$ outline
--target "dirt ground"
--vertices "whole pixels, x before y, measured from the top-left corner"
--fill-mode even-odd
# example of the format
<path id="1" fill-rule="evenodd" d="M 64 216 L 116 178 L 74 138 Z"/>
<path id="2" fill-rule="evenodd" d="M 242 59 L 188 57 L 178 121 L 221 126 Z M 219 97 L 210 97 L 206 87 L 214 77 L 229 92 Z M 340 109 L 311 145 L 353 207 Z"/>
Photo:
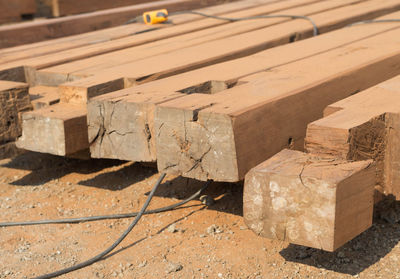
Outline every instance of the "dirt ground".
<path id="1" fill-rule="evenodd" d="M 257 237 L 244 225 L 242 217 L 242 199 L 243 185 L 237 184 L 212 183 L 205 193 L 216 200 L 215 204 L 207 207 L 196 200 L 177 210 L 158 214 L 144 216 L 131 233 L 110 256 L 93 265 L 58 278 L 304 278 L 400 278 L 400 224 L 386 222 L 380 219 L 375 220 L 373 227 L 334 253 L 330 253 Z M 154 168 L 136 163 L 107 160 L 82 161 L 35 153 L 26 153 L 16 158 L 0 161 L 0 222 L 75 217 L 139 211 L 159 175 Z M 113 243 L 128 226 L 133 219 L 124 219 L 75 224 L 0 228 L 0 278 L 29 278 L 70 266 L 93 256 Z M 149 208 L 156 208 L 172 204 L 189 196 L 200 188 L 204 183 L 180 177 L 168 176 L 157 192 Z"/>

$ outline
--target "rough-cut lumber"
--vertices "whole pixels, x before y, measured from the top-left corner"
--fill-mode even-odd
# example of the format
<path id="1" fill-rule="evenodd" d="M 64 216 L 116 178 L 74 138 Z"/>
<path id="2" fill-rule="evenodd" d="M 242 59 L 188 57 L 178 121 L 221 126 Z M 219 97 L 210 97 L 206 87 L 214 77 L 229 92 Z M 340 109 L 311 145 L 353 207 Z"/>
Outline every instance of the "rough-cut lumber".
<path id="1" fill-rule="evenodd" d="M 107 87 L 115 88 L 116 84 L 132 85 L 166 77 L 205 66 L 249 55 L 274 46 L 290 42 L 302 38 L 312 36 L 312 28 L 309 22 L 302 20 L 293 20 L 289 22 L 218 40 L 160 55 L 107 69 L 91 77 L 64 84 L 60 87 L 61 98 L 68 102 L 86 102 L 88 98 L 107 93 Z M 363 18 L 367 18 L 372 15 L 379 14 L 385 11 L 400 8 L 400 1 L 389 1 L 378 7 L 375 2 L 367 2 L 349 6 L 314 15 L 313 18 L 322 33 L 327 32 Z M 63 79 L 77 79 L 73 75 L 64 72 L 62 65 L 42 70 L 37 73 L 42 83 L 48 82 L 49 86 L 54 82 L 60 83 Z"/>
<path id="2" fill-rule="evenodd" d="M 354 161 L 372 159 L 376 162 L 376 176 L 377 184 L 381 186 L 384 195 L 393 195 L 396 199 L 400 199 L 400 152 L 399 148 L 400 132 L 400 109 L 398 105 L 400 101 L 400 76 L 391 79 L 351 97 L 330 105 L 326 110 L 325 117 L 309 124 L 305 141 L 308 152 L 332 156 L 336 158 Z"/>
<path id="3" fill-rule="evenodd" d="M 0 24 L 5 23 L 20 21 L 23 19 L 23 16 L 32 16 L 36 11 L 36 9 L 35 0 L 0 0 Z"/>
<path id="4" fill-rule="evenodd" d="M 81 128 L 86 122 L 86 106 L 55 104 L 55 105 L 38 110 L 27 112 L 22 115 L 22 124 L 23 128 L 22 135 L 17 142 L 17 147 L 33 151 L 50 153 L 51 154 L 64 156 L 73 154 L 83 150 L 88 145 L 82 146 L 81 142 L 88 142 L 87 129 L 82 130 Z"/>
<path id="5" fill-rule="evenodd" d="M 221 25 L 224 21 L 213 19 L 182 25 L 181 28 L 191 32 L 180 36 L 157 41 L 143 45 L 92 57 L 80 60 L 72 63 L 64 64 L 54 70 L 61 74 L 57 69 L 62 67 L 62 73 L 67 73 L 74 76 L 81 77 L 85 77 L 118 65 L 125 64 L 157 55 L 167 53 L 176 50 L 198 45 L 207 42 L 240 34 L 291 20 L 287 18 L 278 18 L 272 19 L 235 22 Z M 225 15 L 225 16 L 234 18 L 254 16 L 276 12 L 286 14 L 299 14 L 308 15 L 347 5 L 352 1 L 338 0 L 309 4 L 314 2 L 314 0 L 304 0 L 296 2 L 286 1 L 257 7 L 250 9 Z M 67 59 L 72 60 L 76 57 L 92 56 L 94 51 L 92 46 L 85 48 L 80 48 L 71 52 L 54 55 L 23 61 L 24 65 L 38 69 L 48 67 L 59 64 Z M 212 22 L 220 26 L 205 29 L 195 32 L 195 28 L 199 29 L 200 24 L 211 25 Z M 288 9 L 287 8 L 295 4 L 299 5 L 301 2 L 304 6 Z M 127 39 L 122 39 L 120 43 L 127 44 Z M 177 28 L 173 30 L 163 30 L 158 32 L 176 31 Z M 4 65 L 12 69 L 13 66 Z"/>
<path id="6" fill-rule="evenodd" d="M 155 122 L 155 132 L 157 148 L 157 160 L 159 171 L 173 173 L 201 180 L 213 179 L 220 181 L 238 181 L 243 179 L 245 174 L 253 167 L 288 146 L 300 147 L 305 134 L 307 124 L 321 117 L 323 109 L 330 104 L 399 74 L 400 70 L 400 30 L 396 29 L 374 37 L 362 40 L 307 59 L 279 67 L 242 79 L 246 83 L 212 95 L 194 94 L 161 104 L 156 107 Z"/>
<path id="7" fill-rule="evenodd" d="M 112 40 L 124 37 L 128 37 L 138 32 L 138 27 L 147 28 L 142 30 L 154 29 L 154 26 L 146 26 L 142 24 L 129 24 L 90 32 L 83 34 L 56 39 L 25 45 L 3 49 L 0 49 L 0 62 L 3 63 L 25 58 L 38 56 L 56 52 L 67 49 L 70 49 L 90 44 L 95 44 Z M 235 2 L 223 4 L 199 9 L 195 11 L 206 13 L 212 15 L 220 15 L 250 8 L 261 4 L 263 5 L 276 2 L 278 0 L 243 0 Z M 168 18 L 173 22 L 174 26 L 184 23 L 191 22 L 197 20 L 204 19 L 203 17 L 193 14 L 182 14 L 180 15 L 172 15 Z M 156 28 L 160 27 L 158 24 Z M 151 40 L 157 39 L 156 37 Z"/>
<path id="8" fill-rule="evenodd" d="M 189 46 L 226 37 L 289 20 L 280 18 L 271 20 L 259 20 L 248 22 L 241 22 L 230 24 L 226 21 L 214 19 L 206 19 L 161 29 L 150 32 L 122 38 L 99 44 L 76 48 L 28 59 L 15 61 L 1 65 L 0 70 L 0 75 L 2 79 L 15 80 L 15 75 L 12 74 L 13 69 L 20 69 L 27 68 L 40 69 L 57 65 L 62 64 L 63 73 L 72 74 L 80 70 L 84 72 L 75 76 L 86 76 L 85 72 L 92 73 L 114 66 L 153 56 Z M 286 1 L 275 3 L 269 3 L 237 12 L 224 14 L 223 16 L 232 17 L 245 17 L 274 12 L 290 7 L 315 2 L 315 0 L 303 0 L 295 2 L 291 1 Z M 319 11 L 346 4 L 350 1 L 338 0 L 327 3 L 317 4 L 310 7 L 283 11 L 286 13 L 295 13 L 297 9 L 300 15 L 306 10 L 310 11 L 315 10 Z M 42 77 L 36 82 L 45 82 Z M 64 64 L 75 60 L 77 62 Z M 137 26 L 140 28 L 144 24 Z M 88 56 L 93 58 L 86 59 Z"/>
<path id="9" fill-rule="evenodd" d="M 335 250 L 369 228 L 372 224 L 373 209 L 374 171 L 372 160 L 353 162 L 340 161 L 290 150 L 284 150 L 255 167 L 246 175 L 244 191 L 243 207 L 245 224 L 258 235 L 269 238 L 288 241 L 297 244 L 330 251 Z"/>
<path id="10" fill-rule="evenodd" d="M 164 28 L 140 34 L 124 33 L 125 37 L 109 41 L 105 41 L 94 45 L 90 44 L 82 47 L 65 50 L 61 52 L 51 53 L 28 59 L 14 61 L 7 63 L 3 63 L 0 68 L 0 79 L 16 81 L 26 81 L 32 83 L 36 81 L 29 81 L 24 72 L 31 71 L 30 69 L 39 69 L 61 64 L 65 67 L 64 73 L 76 64 L 69 65 L 64 63 L 97 55 L 95 60 L 103 66 L 108 61 L 118 65 L 122 63 L 118 57 L 124 57 L 134 61 L 140 55 L 148 54 L 154 55 L 197 43 L 211 40 L 210 34 L 215 34 L 214 38 L 229 36 L 230 33 L 241 33 L 246 32 L 234 24 L 235 29 L 230 28 L 218 29 L 208 29 L 203 32 L 194 32 L 215 26 L 226 25 L 227 21 L 212 19 L 203 19 L 183 24 L 174 25 L 168 28 Z M 222 14 L 223 16 L 236 17 L 250 16 L 265 12 L 271 12 L 290 7 L 312 2 L 315 0 L 307 0 L 295 1 L 291 0 L 277 3 L 267 3 L 256 8 L 250 8 L 239 12 Z M 129 25 L 128 27 L 133 33 L 150 27 L 143 24 L 135 24 L 136 31 Z M 75 66 L 84 65 L 83 69 L 92 65 L 91 60 L 87 61 L 84 60 Z M 138 49 L 133 46 L 145 44 L 151 42 L 156 42 Z M 259 24 L 269 25 L 271 21 L 255 21 Z M 209 14 L 216 14 L 220 9 L 211 10 L 209 7 Z M 130 47 L 129 51 L 114 52 L 117 50 L 122 49 Z M 176 38 L 176 36 L 185 34 L 189 33 L 187 36 Z M 110 51 L 110 55 L 99 55 Z M 185 22 L 180 16 L 178 22 Z M 43 77 L 36 82 L 38 83 L 43 82 Z M 11 54 L 11 59 L 16 58 Z M 252 30 L 250 25 L 248 30 Z M 195 39 L 199 37 L 200 41 Z M 66 81 L 65 77 L 62 81 Z M 52 82 L 55 82 L 53 77 Z"/>
<path id="11" fill-rule="evenodd" d="M 166 8 L 170 11 L 185 10 L 211 5 L 218 2 L 211 0 L 206 1 L 194 0 L 161 0 L 148 3 L 99 11 L 89 13 L 58 18 L 26 23 L 16 24 L 8 26 L 4 26 L 0 27 L 0 48 L 35 42 L 53 38 L 58 38 L 64 36 L 73 35 L 123 24 L 134 17 L 146 11 L 162 8 Z"/>
<path id="12" fill-rule="evenodd" d="M 29 93 L 32 105 L 34 109 L 40 109 L 40 108 L 49 106 L 55 104 L 59 102 L 59 96 L 57 88 L 58 87 L 40 86 L 29 87 Z"/>
<path id="13" fill-rule="evenodd" d="M 275 48 L 242 58 L 210 66 L 174 76 L 99 96 L 90 100 L 88 104 L 88 115 L 89 137 L 91 156 L 95 158 L 110 158 L 137 161 L 156 161 L 154 122 L 153 124 L 155 105 L 192 93 L 216 93 L 234 85 L 240 77 L 291 62 L 347 44 L 379 34 L 398 25 L 396 24 L 384 25 L 358 26 L 354 29 L 348 28 L 335 31 L 314 38 Z M 399 16 L 400 12 L 392 16 Z"/>
<path id="14" fill-rule="evenodd" d="M 0 151 L 0 160 L 15 155 L 17 152 L 14 142 L 21 134 L 21 126 L 19 117 L 19 113 L 32 109 L 31 106 L 28 91 L 28 85 L 23 83 L 18 83 L 5 81 L 1 81 L 0 84 Z"/>
<path id="15" fill-rule="evenodd" d="M 114 91 L 125 86 L 125 80 L 119 79 L 112 83 L 107 83 L 107 87 L 99 86 L 95 86 L 91 88 L 92 91 L 89 91 L 89 96 L 94 91 L 94 95 L 98 95 L 110 91 Z M 72 96 L 77 96 L 77 98 L 72 98 L 72 101 L 76 101 L 78 103 L 86 103 L 86 97 L 80 99 L 79 100 L 80 96 L 85 96 L 84 94 L 80 95 L 75 92 L 72 92 Z M 140 144 L 136 143 L 138 145 L 143 144 L 141 145 L 148 148 L 144 151 L 154 149 L 151 144 L 155 142 L 142 141 Z M 138 138 L 135 140 L 142 140 L 149 136 L 144 136 L 142 134 L 138 134 Z M 154 151 L 153 154 L 149 153 L 148 156 L 153 156 L 151 159 L 141 159 L 148 162 L 148 160 L 152 161 L 154 160 Z M 292 59 L 298 59 L 305 56 L 296 56 L 293 58 L 293 55 L 289 55 Z M 145 125 L 145 131 L 151 131 L 152 127 L 150 124 L 146 129 Z M 291 60 L 281 60 L 281 62 L 286 63 Z M 64 101 L 71 101 L 71 99 L 64 99 Z M 120 130 L 122 136 L 124 134 L 123 130 Z M 96 135 L 90 139 L 92 140 L 95 139 Z M 102 132 L 100 130 L 99 135 L 102 136 Z M 264 61 L 268 60 L 265 57 L 263 60 Z M 135 71 L 136 69 L 131 69 L 131 71 Z M 309 24 L 306 28 L 310 28 Z M 83 142 L 81 146 L 85 146 Z M 69 152 L 67 149 L 66 153 L 68 154 Z M 268 64 L 263 68 L 268 67 Z M 251 71 L 246 74 L 251 74 Z M 64 86 L 59 87 L 64 89 Z M 132 155 L 132 152 L 127 153 Z M 329 49 L 332 46 L 328 46 Z M 314 49 L 312 46 L 310 49 Z M 297 51 L 292 53 L 298 53 Z M 147 68 L 150 65 L 146 65 Z M 310 53 L 306 51 L 305 53 Z M 35 131 L 31 129 L 30 131 Z M 65 92 L 65 90 L 61 92 Z M 25 137 L 29 137 L 28 135 Z M 160 61 L 157 62 L 160 63 Z M 261 70 L 261 68 L 258 69 Z M 281 56 L 284 57 L 286 56 Z"/>

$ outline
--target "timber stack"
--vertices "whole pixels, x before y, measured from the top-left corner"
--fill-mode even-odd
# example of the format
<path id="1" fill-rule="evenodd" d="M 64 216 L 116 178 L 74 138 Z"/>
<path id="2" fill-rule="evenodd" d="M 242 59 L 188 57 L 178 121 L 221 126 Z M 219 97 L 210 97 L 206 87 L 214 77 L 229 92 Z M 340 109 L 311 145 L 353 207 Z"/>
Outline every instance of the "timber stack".
<path id="1" fill-rule="evenodd" d="M 34 39 L 4 37 L 10 30 L 0 30 L 0 45 L 7 48 L 0 49 L 0 100 L 4 109 L 0 114 L 0 157 L 10 156 L 18 152 L 16 148 L 68 157 L 106 158 L 142 162 L 157 162 L 158 171 L 205 181 L 237 182 L 244 180 L 244 220 L 257 235 L 330 251 L 335 250 L 372 226 L 374 205 L 387 195 L 400 200 L 400 120 L 400 23 L 391 19 L 400 19 L 400 2 L 396 0 L 331 0 L 327 1 L 305 0 L 242 0 L 195 10 L 206 14 L 228 18 L 246 18 L 264 15 L 294 15 L 299 17 L 281 17 L 236 21 L 204 17 L 197 14 L 178 14 L 170 16 L 171 24 L 146 25 L 135 23 L 47 41 L 24 44 Z M 185 8 L 202 7 L 195 0 Z M 127 20 L 126 13 L 121 12 L 119 19 Z M 83 18 L 76 18 L 76 25 L 81 24 Z"/>

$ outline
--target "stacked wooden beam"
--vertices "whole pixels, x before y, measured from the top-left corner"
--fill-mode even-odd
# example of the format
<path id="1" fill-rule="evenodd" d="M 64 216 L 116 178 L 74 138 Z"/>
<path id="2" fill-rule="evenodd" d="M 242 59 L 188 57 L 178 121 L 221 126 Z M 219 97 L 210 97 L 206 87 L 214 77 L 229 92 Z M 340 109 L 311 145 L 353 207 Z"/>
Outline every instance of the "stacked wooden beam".
<path id="1" fill-rule="evenodd" d="M 146 50 L 145 46 L 128 49 L 118 52 L 91 58 L 95 67 L 94 72 L 86 71 L 87 76 L 93 73 L 92 77 L 80 79 L 74 82 L 62 84 L 59 88 L 63 103 L 59 107 L 71 106 L 71 104 L 85 104 L 87 100 L 95 96 L 136 84 L 171 75 L 225 60 L 255 52 L 260 49 L 292 40 L 293 30 L 303 37 L 312 35 L 312 26 L 307 22 L 296 20 L 287 21 L 260 29 L 197 45 L 132 62 L 127 57 L 128 63 L 109 68 L 108 60 L 124 58 L 134 50 L 141 49 Z M 390 7 L 395 9 L 399 4 L 395 1 L 386 3 L 382 6 L 376 6 L 375 2 L 363 2 L 359 4 L 341 7 L 344 1 L 330 1 L 311 4 L 294 9 L 310 8 L 315 10 L 318 6 L 323 12 L 315 14 L 314 19 L 319 23 L 320 31 L 330 30 L 332 26 L 341 26 L 366 15 L 372 15 L 385 11 Z M 315 53 L 309 51 L 301 52 L 292 50 L 297 49 L 297 45 L 289 46 L 288 55 L 276 56 L 277 50 L 272 50 L 271 55 L 261 53 L 257 56 L 246 56 L 246 60 L 239 62 L 235 68 L 244 69 L 243 65 L 249 65 L 247 70 L 238 75 L 234 75 L 231 79 L 239 78 L 267 68 L 302 58 Z M 54 77 L 62 79 L 80 77 L 70 69 L 78 69 L 91 64 L 78 61 L 37 71 L 35 75 L 40 78 L 42 82 L 48 77 L 46 82 L 51 83 Z M 156 137 L 153 130 L 154 125 L 152 121 L 146 125 L 138 127 L 139 134 L 135 131 L 132 136 L 142 134 L 138 137 L 146 141 L 133 140 L 130 145 L 144 146 L 149 147 L 148 157 L 128 157 L 132 160 L 145 161 L 155 161 L 154 149 Z M 164 85 L 157 89 L 156 84 L 168 83 L 169 79 L 160 80 L 161 83 L 150 82 L 147 91 L 151 91 L 163 89 L 169 91 L 184 91 L 189 88 L 214 79 L 211 75 L 204 80 L 197 72 L 187 73 L 193 77 L 183 86 L 181 74 L 174 76 L 174 81 L 169 83 L 175 88 L 167 89 Z M 37 136 L 25 135 L 19 143 L 22 148 L 61 155 L 68 155 L 77 151 L 61 149 L 60 153 L 37 148 L 36 142 L 31 140 Z M 127 152 L 123 151 L 119 152 L 104 145 L 107 151 L 99 150 L 100 154 L 93 157 L 110 157 L 122 159 L 128 159 L 126 154 L 136 154 L 136 149 Z M 133 123 L 120 121 L 121 125 L 121 131 L 114 131 L 113 136 L 124 136 L 127 129 L 122 122 L 132 128 Z M 92 127 L 94 135 L 90 133 L 90 140 L 93 146 L 97 144 L 94 139 L 103 145 L 104 139 L 97 137 L 96 127 Z M 223 73 L 229 68 L 224 64 L 218 64 L 213 72 L 206 68 L 203 72 Z M 70 115 L 71 120 L 76 119 L 77 123 L 81 123 L 81 116 L 87 112 L 83 108 L 79 113 L 75 108 L 76 116 Z M 89 147 L 89 141 L 85 140 L 77 144 L 82 150 Z M 240 22 L 229 24 L 233 30 L 232 25 L 239 26 L 248 24 L 252 25 L 257 23 Z M 270 65 L 271 57 L 283 57 Z M 46 118 L 51 117 L 48 111 L 43 111 L 42 117 Z M 86 129 L 85 126 L 69 126 L 78 130 Z M 331 48 L 329 39 L 322 50 Z M 327 10 L 327 5 L 336 5 L 340 7 Z M 179 41 L 180 37 L 168 39 L 167 42 Z M 242 177 L 234 177 L 227 181 L 236 181 L 242 179 Z M 258 65 L 253 63 L 265 55 Z M 166 100 L 172 99 L 162 91 L 167 96 L 160 96 Z M 161 50 L 155 47 L 151 49 L 156 53 Z M 303 49 L 307 50 L 313 43 L 309 43 Z M 137 85 L 136 90 L 142 91 L 143 87 Z M 178 93 L 179 97 L 185 97 L 186 93 Z M 149 131 L 151 135 L 147 135 L 140 131 Z M 106 69 L 101 68 L 103 62 L 107 65 Z M 225 70 L 221 71 L 220 65 L 225 65 Z M 199 34 L 193 33 L 185 36 L 195 36 Z M 223 180 L 227 177 L 214 178 L 218 180 Z M 207 28 L 199 33 L 209 32 Z M 346 38 L 353 40 L 353 34 Z M 158 163 L 163 169 L 162 165 L 162 160 Z M 281 5 L 285 2 L 270 5 Z M 386 25 L 382 28 L 393 28 Z M 65 146 L 65 144 L 55 144 L 59 146 Z M 214 52 L 207 52 L 210 48 Z M 200 55 L 193 56 L 193 52 Z M 161 40 L 156 46 L 162 44 Z M 155 118 L 149 114 L 150 119 Z M 180 48 L 178 43 L 175 48 Z M 94 120 L 99 116 L 94 115 Z M 100 65 L 100 71 L 96 71 Z M 150 138 L 150 144 L 146 138 Z M 60 140 L 59 136 L 55 141 Z"/>
<path id="2" fill-rule="evenodd" d="M 399 198 L 397 156 L 397 114 L 396 105 L 400 71 L 400 24 L 393 22 L 345 26 L 363 20 L 400 18 L 400 1 L 346 0 L 317 1 L 313 0 L 258 1 L 246 0 L 208 9 L 206 13 L 234 17 L 245 17 L 268 14 L 308 15 L 317 25 L 321 35 L 313 37 L 313 27 L 307 20 L 284 18 L 231 22 L 191 15 L 176 18 L 177 24 L 142 33 L 148 27 L 138 24 L 116 28 L 115 35 L 108 31 L 58 40 L 4 50 L 0 68 L 0 80 L 28 85 L 34 110 L 22 113 L 22 134 L 17 143 L 19 148 L 63 156 L 75 156 L 90 151 L 91 158 L 106 158 L 157 163 L 159 171 L 197 179 L 235 182 L 245 179 L 244 214 L 247 225 L 260 235 L 333 251 L 372 225 L 373 194 L 375 188 Z M 130 37 L 131 30 L 139 31 Z M 27 49 L 38 55 L 27 54 Z"/>
<path id="3" fill-rule="evenodd" d="M 176 11 L 189 10 L 208 6 L 219 3 L 219 0 L 162 0 L 158 1 L 152 1 L 148 3 L 91 12 L 83 14 L 67 16 L 58 18 L 21 23 L 10 25 L 0 26 L 0 48 L 10 47 L 25 44 L 37 42 L 45 40 L 83 33 L 125 24 L 126 22 L 147 11 L 165 8 L 171 12 Z M 3 0 L 6 2 L 13 2 L 18 0 L 9 1 Z M 107 1 L 112 3 L 115 1 Z"/>

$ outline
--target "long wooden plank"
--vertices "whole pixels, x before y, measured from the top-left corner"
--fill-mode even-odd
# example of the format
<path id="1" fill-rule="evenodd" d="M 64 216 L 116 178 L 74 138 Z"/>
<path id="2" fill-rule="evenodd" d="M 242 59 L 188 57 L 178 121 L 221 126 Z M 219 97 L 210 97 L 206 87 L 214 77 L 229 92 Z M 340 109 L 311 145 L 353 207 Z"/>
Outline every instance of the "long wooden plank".
<path id="1" fill-rule="evenodd" d="M 3 64 L 0 68 L 2 72 L 3 79 L 14 80 L 14 74 L 7 78 L 7 73 L 12 72 L 12 69 L 23 67 L 37 69 L 62 64 L 65 72 L 72 71 L 79 68 L 79 65 L 95 65 L 96 61 L 107 67 L 106 62 L 109 61 L 108 65 L 116 65 L 145 58 L 146 54 L 153 56 L 157 54 L 196 44 L 210 40 L 225 37 L 257 28 L 251 26 L 244 28 L 241 26 L 247 26 L 245 22 L 236 23 L 231 27 L 226 27 L 228 21 L 223 21 L 215 19 L 205 19 L 185 24 L 133 36 L 127 38 L 123 38 L 104 43 L 77 48 L 70 50 L 10 63 Z M 296 2 L 290 1 L 285 1 L 274 4 L 268 4 L 238 12 L 225 14 L 223 16 L 238 17 L 251 16 L 263 13 L 273 12 L 288 7 L 315 2 L 315 0 L 301 0 Z M 132 47 L 125 51 L 113 52 L 107 55 L 103 55 L 86 60 L 82 60 L 75 63 L 63 64 L 64 63 L 128 47 Z M 267 26 L 274 23 L 269 21 L 256 21 L 257 25 Z M 321 6 L 339 6 L 334 4 L 326 4 Z M 217 28 L 205 29 L 207 28 L 222 25 L 221 28 Z M 141 48 L 131 46 L 143 45 Z M 343 1 L 339 1 L 343 6 Z"/>
<path id="2" fill-rule="evenodd" d="M 278 24 L 290 20 L 286 18 L 279 18 L 275 19 L 269 19 L 249 21 L 242 21 L 190 33 L 176 37 L 161 40 L 136 47 L 114 52 L 85 59 L 81 59 L 72 63 L 64 64 L 56 68 L 62 68 L 63 73 L 79 77 L 86 77 L 102 71 L 112 67 L 133 62 L 157 55 L 168 53 L 181 49 L 232 36 Z M 310 15 L 358 2 L 358 0 L 352 1 L 335 0 L 324 2 L 312 3 L 315 1 L 306 0 L 302 0 L 303 6 L 289 9 L 285 9 L 289 3 L 281 2 L 274 5 L 261 6 L 232 14 L 231 17 L 246 17 L 275 12 L 286 14 L 305 15 Z M 85 57 L 85 49 L 79 48 L 75 52 L 69 53 L 62 58 L 56 55 L 45 57 L 31 61 L 26 61 L 24 65 L 33 67 L 37 69 L 51 66 L 55 64 L 59 64 L 63 58 L 68 59 L 72 56 L 81 57 Z M 93 53 L 93 48 L 88 50 Z"/>
<path id="3" fill-rule="evenodd" d="M 123 24 L 134 17 L 146 11 L 162 8 L 166 8 L 172 11 L 185 10 L 202 7 L 215 3 L 211 0 L 206 2 L 199 0 L 162 0 L 149 3 L 99 11 L 84 14 L 32 22 L 0 27 L 0 48 L 9 47 L 29 43 L 36 42 L 52 38 L 58 38 L 64 36 L 72 35 Z"/>
<path id="4" fill-rule="evenodd" d="M 354 161 L 366 159 L 373 159 L 376 163 L 376 180 L 384 195 L 392 195 L 395 199 L 400 199 L 399 139 L 400 111 L 398 107 L 400 100 L 400 75 L 376 86 L 329 106 L 326 110 L 330 114 L 309 124 L 307 128 L 306 143 L 306 150 L 313 153 L 332 156 L 337 158 Z"/>
<path id="5" fill-rule="evenodd" d="M 220 181 L 238 181 L 243 179 L 245 174 L 253 167 L 288 146 L 301 148 L 307 124 L 321 117 L 323 109 L 329 104 L 390 78 L 400 73 L 400 50 L 398 46 L 400 42 L 400 30 L 396 29 L 310 58 L 302 61 L 279 67 L 241 80 L 247 83 L 213 95 L 194 94 L 170 101 L 157 106 L 155 117 L 155 130 L 158 167 L 160 171 L 177 174 L 202 180 L 212 179 Z"/>
<path id="6" fill-rule="evenodd" d="M 280 52 L 278 48 L 262 52 L 257 55 L 222 64 L 185 74 L 180 75 L 138 86 L 135 94 L 131 91 L 127 92 L 121 91 L 115 99 L 110 99 L 110 103 L 121 103 L 121 107 L 126 104 L 126 111 L 120 111 L 121 118 L 124 114 L 132 122 L 122 121 L 117 121 L 122 125 L 118 126 L 96 126 L 97 119 L 102 113 L 101 109 L 96 111 L 93 117 L 92 126 L 90 130 L 92 142 L 96 142 L 97 133 L 105 127 L 108 134 L 115 130 L 113 137 L 121 133 L 121 138 L 125 132 L 133 129 L 133 133 L 126 133 L 126 142 L 132 143 L 126 148 L 121 148 L 121 152 L 116 152 L 116 156 L 121 156 L 123 150 L 127 151 L 127 157 L 117 157 L 120 158 L 142 161 L 155 161 L 155 156 L 154 141 L 156 136 L 153 130 L 153 113 L 155 103 L 171 99 L 170 93 L 163 96 L 150 96 L 147 93 L 152 91 L 163 93 L 168 90 L 177 91 L 199 83 L 210 81 L 214 74 L 221 81 L 226 81 L 263 70 L 269 67 L 276 66 L 309 56 L 316 53 L 340 46 L 342 44 L 365 38 L 384 31 L 398 25 L 390 24 L 385 25 L 374 25 L 367 28 L 363 26 L 352 27 L 358 32 L 350 32 L 350 29 L 345 29 L 332 36 L 331 34 L 313 38 L 311 42 L 304 41 L 291 45 L 284 46 L 285 52 Z M 35 150 L 35 142 L 28 139 L 35 136 L 26 136 L 24 142 L 20 145 L 30 150 Z M 135 157 L 133 157 L 135 152 L 128 148 L 138 145 L 146 147 Z M 125 99 L 119 100 L 120 96 L 133 94 L 131 103 Z M 135 112 L 135 103 L 144 102 L 143 106 L 139 105 L 141 107 L 140 112 Z M 90 145 L 87 140 L 80 144 L 84 149 Z M 122 84 L 114 84 L 117 87 L 109 88 L 110 92 L 124 85 Z M 149 130 L 152 136 L 149 141 L 145 131 Z M 100 141 L 106 142 L 108 138 L 102 139 L 98 136 L 99 141 L 98 146 L 101 146 Z M 104 122 L 110 121 L 115 122 L 115 120 L 111 117 Z M 183 95 L 180 93 L 172 93 L 179 97 Z M 134 121 L 142 112 L 144 114 Z M 86 129 L 86 126 L 81 126 L 80 129 Z M 109 116 L 114 114 L 109 110 Z M 109 141 L 108 146 L 113 145 Z M 99 156 L 105 156 L 101 152 Z M 75 118 L 80 118 L 79 114 Z M 123 138 L 119 141 L 124 142 Z M 137 134 L 136 139 L 134 134 Z M 146 94 L 140 94 L 146 92 Z"/>
<path id="7" fill-rule="evenodd" d="M 0 49 L 0 63 L 5 64 L 3 63 L 19 60 L 26 58 L 58 52 L 63 50 L 75 48 L 87 45 L 102 43 L 116 39 L 129 37 L 135 34 L 140 43 L 137 44 L 144 43 L 139 40 L 137 32 L 148 30 L 152 30 L 156 27 L 140 24 L 128 24 L 130 25 L 125 25 L 91 32 L 79 35 L 70 36 L 27 45 L 3 49 Z M 235 2 L 198 9 L 196 11 L 212 15 L 224 15 L 228 13 L 247 9 L 259 5 L 264 5 L 278 1 L 276 0 L 244 0 Z M 198 15 L 190 14 L 184 14 L 180 15 L 170 16 L 170 20 L 174 23 L 174 26 L 195 21 L 204 20 L 204 18 Z M 177 35 L 168 33 L 164 35 L 164 37 L 157 37 L 156 32 L 152 32 L 153 38 L 147 37 L 148 41 L 156 40 L 170 36 Z M 166 25 L 157 25 L 157 29 Z M 218 24 L 223 24 L 220 20 Z"/>
<path id="8" fill-rule="evenodd" d="M 91 156 L 95 158 L 110 158 L 137 161 L 156 161 L 154 122 L 153 124 L 155 105 L 193 93 L 215 93 L 235 84 L 241 77 L 301 59 L 373 36 L 399 26 L 395 24 L 388 24 L 386 25 L 373 25 L 369 26 L 363 25 L 331 32 L 321 36 L 272 49 L 250 56 L 235 60 L 210 66 L 186 73 L 110 93 L 91 99 L 88 105 L 88 119 Z M 400 12 L 388 16 L 399 16 Z"/>
<path id="9" fill-rule="evenodd" d="M 268 160 L 255 167 L 246 175 L 244 193 L 243 211 L 246 224 L 258 235 L 269 238 L 288 241 L 295 244 L 307 246 L 328 251 L 334 251 L 367 229 L 372 225 L 373 209 L 373 194 L 375 181 L 374 168 L 371 160 L 355 162 L 349 162 L 288 150 L 284 150 Z"/>
<path id="10" fill-rule="evenodd" d="M 60 88 L 61 98 L 69 102 L 85 102 L 89 98 L 109 92 L 107 88 L 111 87 L 115 90 L 117 84 L 128 84 L 132 85 L 170 76 L 187 71 L 213 64 L 252 54 L 268 48 L 302 38 L 312 37 L 312 28 L 309 22 L 302 20 L 292 20 L 292 21 L 219 40 L 152 57 L 138 61 L 110 68 L 96 74 L 95 76 L 63 84 Z M 321 32 L 327 32 L 363 18 L 368 18 L 377 14 L 385 13 L 400 6 L 398 0 L 384 2 L 383 6 L 377 6 L 375 1 L 371 1 L 337 9 L 314 15 L 313 18 L 317 23 Z M 52 84 L 57 83 L 78 78 L 68 73 L 64 73 L 62 65 L 38 71 L 36 76 L 37 82 Z M 121 82 L 123 80 L 128 82 Z"/>

